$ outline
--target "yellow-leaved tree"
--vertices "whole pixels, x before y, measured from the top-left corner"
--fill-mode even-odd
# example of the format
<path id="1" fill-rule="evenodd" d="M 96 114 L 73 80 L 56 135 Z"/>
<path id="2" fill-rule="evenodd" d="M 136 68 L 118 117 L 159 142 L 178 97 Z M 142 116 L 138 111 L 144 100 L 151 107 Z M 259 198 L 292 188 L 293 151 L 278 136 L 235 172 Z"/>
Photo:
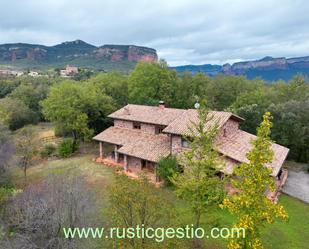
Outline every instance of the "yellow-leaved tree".
<path id="1" fill-rule="evenodd" d="M 272 126 L 270 113 L 268 112 L 263 116 L 263 120 L 257 130 L 257 137 L 253 142 L 252 140 L 253 147 L 247 155 L 249 162 L 247 163 L 243 163 L 235 169 L 234 173 L 236 177 L 232 180 L 232 186 L 238 190 L 237 194 L 228 196 L 224 201 L 222 205 L 223 208 L 227 208 L 229 211 L 236 219 L 234 226 L 236 228 L 245 228 L 245 236 L 240 238 L 230 238 L 228 246 L 229 249 L 262 249 L 263 247 L 260 234 L 260 229 L 267 224 L 273 223 L 276 218 L 286 220 L 288 215 L 283 206 L 268 199 L 265 193 L 268 191 L 274 191 L 275 187 L 275 181 L 270 175 L 272 170 L 265 166 L 273 161 L 273 152 L 271 149 L 271 142 L 270 135 Z"/>

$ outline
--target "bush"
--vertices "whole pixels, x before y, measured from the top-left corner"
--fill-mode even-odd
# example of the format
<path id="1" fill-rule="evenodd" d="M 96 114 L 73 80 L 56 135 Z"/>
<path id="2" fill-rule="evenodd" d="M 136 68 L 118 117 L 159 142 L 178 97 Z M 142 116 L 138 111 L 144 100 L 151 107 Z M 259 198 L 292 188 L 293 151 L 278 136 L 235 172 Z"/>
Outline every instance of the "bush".
<path id="1" fill-rule="evenodd" d="M 70 136 L 71 132 L 64 129 L 63 127 L 59 126 L 56 125 L 55 128 L 55 136 L 58 137 L 63 137 Z"/>
<path id="2" fill-rule="evenodd" d="M 64 157 L 68 157 L 74 153 L 77 149 L 77 145 L 75 141 L 71 138 L 66 138 L 59 144 L 58 148 L 58 152 L 59 156 Z"/>
<path id="3" fill-rule="evenodd" d="M 170 179 L 174 174 L 182 172 L 182 169 L 180 165 L 178 164 L 176 156 L 170 156 L 163 158 L 159 161 L 157 171 L 158 176 L 165 182 L 165 185 L 170 186 L 172 185 L 172 182 L 170 180 Z"/>
<path id="4" fill-rule="evenodd" d="M 40 152 L 42 153 L 40 153 L 43 158 L 46 158 L 51 156 L 54 155 L 57 148 L 55 144 L 47 144 L 43 147 L 45 148 Z"/>

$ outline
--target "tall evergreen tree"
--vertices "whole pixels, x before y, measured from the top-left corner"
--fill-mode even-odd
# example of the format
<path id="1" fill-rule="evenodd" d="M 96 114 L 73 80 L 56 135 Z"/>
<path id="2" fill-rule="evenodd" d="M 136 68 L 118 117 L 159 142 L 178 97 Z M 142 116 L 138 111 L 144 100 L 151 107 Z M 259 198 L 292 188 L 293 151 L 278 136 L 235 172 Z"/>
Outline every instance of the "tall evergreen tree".
<path id="1" fill-rule="evenodd" d="M 206 124 L 212 120 L 210 113 L 205 109 L 203 108 L 199 110 L 199 121 L 190 125 L 190 136 L 192 140 L 190 143 L 190 149 L 182 153 L 179 158 L 179 162 L 183 167 L 184 172 L 180 174 L 175 175 L 172 180 L 176 188 L 176 194 L 190 203 L 191 209 L 195 216 L 195 223 L 196 227 L 199 227 L 202 214 L 206 213 L 210 206 L 218 204 L 222 201 L 224 192 L 223 187 L 223 183 L 217 175 L 218 171 L 223 167 L 223 163 L 217 151 L 215 151 L 213 146 L 214 140 L 217 134 L 217 125 L 210 127 Z"/>

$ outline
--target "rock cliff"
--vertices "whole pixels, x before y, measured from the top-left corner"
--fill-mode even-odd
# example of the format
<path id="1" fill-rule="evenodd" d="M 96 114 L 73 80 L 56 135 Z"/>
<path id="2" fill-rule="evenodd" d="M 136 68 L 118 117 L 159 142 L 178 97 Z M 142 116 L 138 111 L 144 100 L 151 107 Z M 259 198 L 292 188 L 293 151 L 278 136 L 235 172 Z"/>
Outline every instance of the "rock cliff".
<path id="1" fill-rule="evenodd" d="M 203 65 L 189 65 L 185 66 L 173 67 L 178 71 L 190 71 L 195 73 L 198 72 L 203 72 L 211 76 L 214 76 L 219 74 L 232 75 L 242 75 L 247 77 L 250 79 L 258 77 L 262 78 L 268 81 L 278 80 L 280 79 L 285 80 L 289 80 L 295 75 L 299 73 L 305 76 L 309 77 L 309 56 L 304 57 L 290 58 L 281 57 L 279 58 L 274 58 L 268 56 L 264 58 L 259 60 L 238 62 L 233 64 L 215 65 L 211 65 L 207 64 Z"/>
<path id="2" fill-rule="evenodd" d="M 0 64 L 6 64 L 30 68 L 39 66 L 48 68 L 49 67 L 62 66 L 66 64 L 75 64 L 78 66 L 82 66 L 91 68 L 102 69 L 110 68 L 112 64 L 112 69 L 117 69 L 118 64 L 126 65 L 132 68 L 133 65 L 140 61 L 157 61 L 158 57 L 155 49 L 132 45 L 104 45 L 99 47 L 92 45 L 80 40 L 66 42 L 53 46 L 46 46 L 40 45 L 19 43 L 13 44 L 6 44 L 0 45 Z"/>

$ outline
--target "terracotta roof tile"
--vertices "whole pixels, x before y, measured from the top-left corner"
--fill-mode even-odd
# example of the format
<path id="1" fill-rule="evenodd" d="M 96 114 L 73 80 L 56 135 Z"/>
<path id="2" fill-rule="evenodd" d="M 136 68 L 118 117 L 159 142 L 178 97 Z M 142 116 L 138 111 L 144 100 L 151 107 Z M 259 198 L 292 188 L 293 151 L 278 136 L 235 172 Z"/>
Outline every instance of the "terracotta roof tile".
<path id="1" fill-rule="evenodd" d="M 168 156 L 170 152 L 170 144 L 168 136 L 163 134 L 158 135 L 154 135 L 143 132 L 143 131 L 124 128 L 116 127 L 110 127 L 93 138 L 95 140 L 109 143 L 113 144 L 122 145 L 122 147 L 117 152 L 155 162 L 158 162 L 162 156 L 163 157 Z"/>
<path id="2" fill-rule="evenodd" d="M 191 109 L 184 111 L 178 118 L 177 118 L 166 127 L 163 131 L 165 133 L 170 133 L 180 135 L 190 135 L 191 131 L 190 129 L 191 123 L 197 123 L 199 118 L 197 110 Z M 229 112 L 210 111 L 212 112 L 209 112 L 209 117 L 210 121 L 206 123 L 206 127 L 212 127 L 216 125 L 217 125 L 219 129 L 223 124 L 225 124 L 228 119 L 233 116 L 235 118 L 241 120 L 243 119 Z"/>
<path id="3" fill-rule="evenodd" d="M 241 130 L 238 130 L 230 134 L 226 137 L 221 138 L 220 140 L 216 142 L 216 147 L 220 153 L 229 157 L 239 162 L 243 162 L 247 163 L 249 162 L 246 155 L 251 150 L 253 146 L 251 142 L 252 140 L 256 139 L 256 136 Z M 271 167 L 273 172 L 272 175 L 275 176 L 277 175 L 283 163 L 286 158 L 289 151 L 287 148 L 275 143 L 273 143 L 271 148 L 274 153 L 274 158 L 272 162 L 268 167 Z"/>
<path id="4" fill-rule="evenodd" d="M 182 109 L 168 108 L 161 108 L 157 106 L 151 106 L 137 105 L 129 104 L 124 107 L 109 115 L 110 118 L 142 122 L 147 123 L 162 125 L 167 125 L 182 114 L 182 113 L 186 111 Z"/>
<path id="5" fill-rule="evenodd" d="M 158 162 L 161 157 L 167 156 L 170 152 L 170 142 L 168 136 L 164 134 L 156 135 L 147 133 L 143 131 L 117 127 L 110 127 L 92 139 L 122 146 L 118 151 L 121 153 L 151 161 Z M 163 109 L 153 106 L 132 105 L 130 104 L 108 116 L 111 118 L 149 123 L 154 124 L 158 124 L 167 126 L 162 132 L 180 135 L 190 135 L 190 122 L 198 122 L 198 114 L 197 110 L 191 109 L 187 110 L 168 108 Z M 216 146 L 219 152 L 239 162 L 248 162 L 246 155 L 252 147 L 251 141 L 257 137 L 241 130 L 237 130 L 216 142 Z M 277 175 L 289 151 L 287 148 L 274 143 L 272 146 L 274 153 L 274 161 L 269 165 L 273 170 L 273 176 Z M 213 111 L 208 114 L 213 117 L 206 125 L 210 127 L 217 124 L 219 129 L 231 118 L 241 121 L 243 119 L 229 112 L 221 112 Z"/>

